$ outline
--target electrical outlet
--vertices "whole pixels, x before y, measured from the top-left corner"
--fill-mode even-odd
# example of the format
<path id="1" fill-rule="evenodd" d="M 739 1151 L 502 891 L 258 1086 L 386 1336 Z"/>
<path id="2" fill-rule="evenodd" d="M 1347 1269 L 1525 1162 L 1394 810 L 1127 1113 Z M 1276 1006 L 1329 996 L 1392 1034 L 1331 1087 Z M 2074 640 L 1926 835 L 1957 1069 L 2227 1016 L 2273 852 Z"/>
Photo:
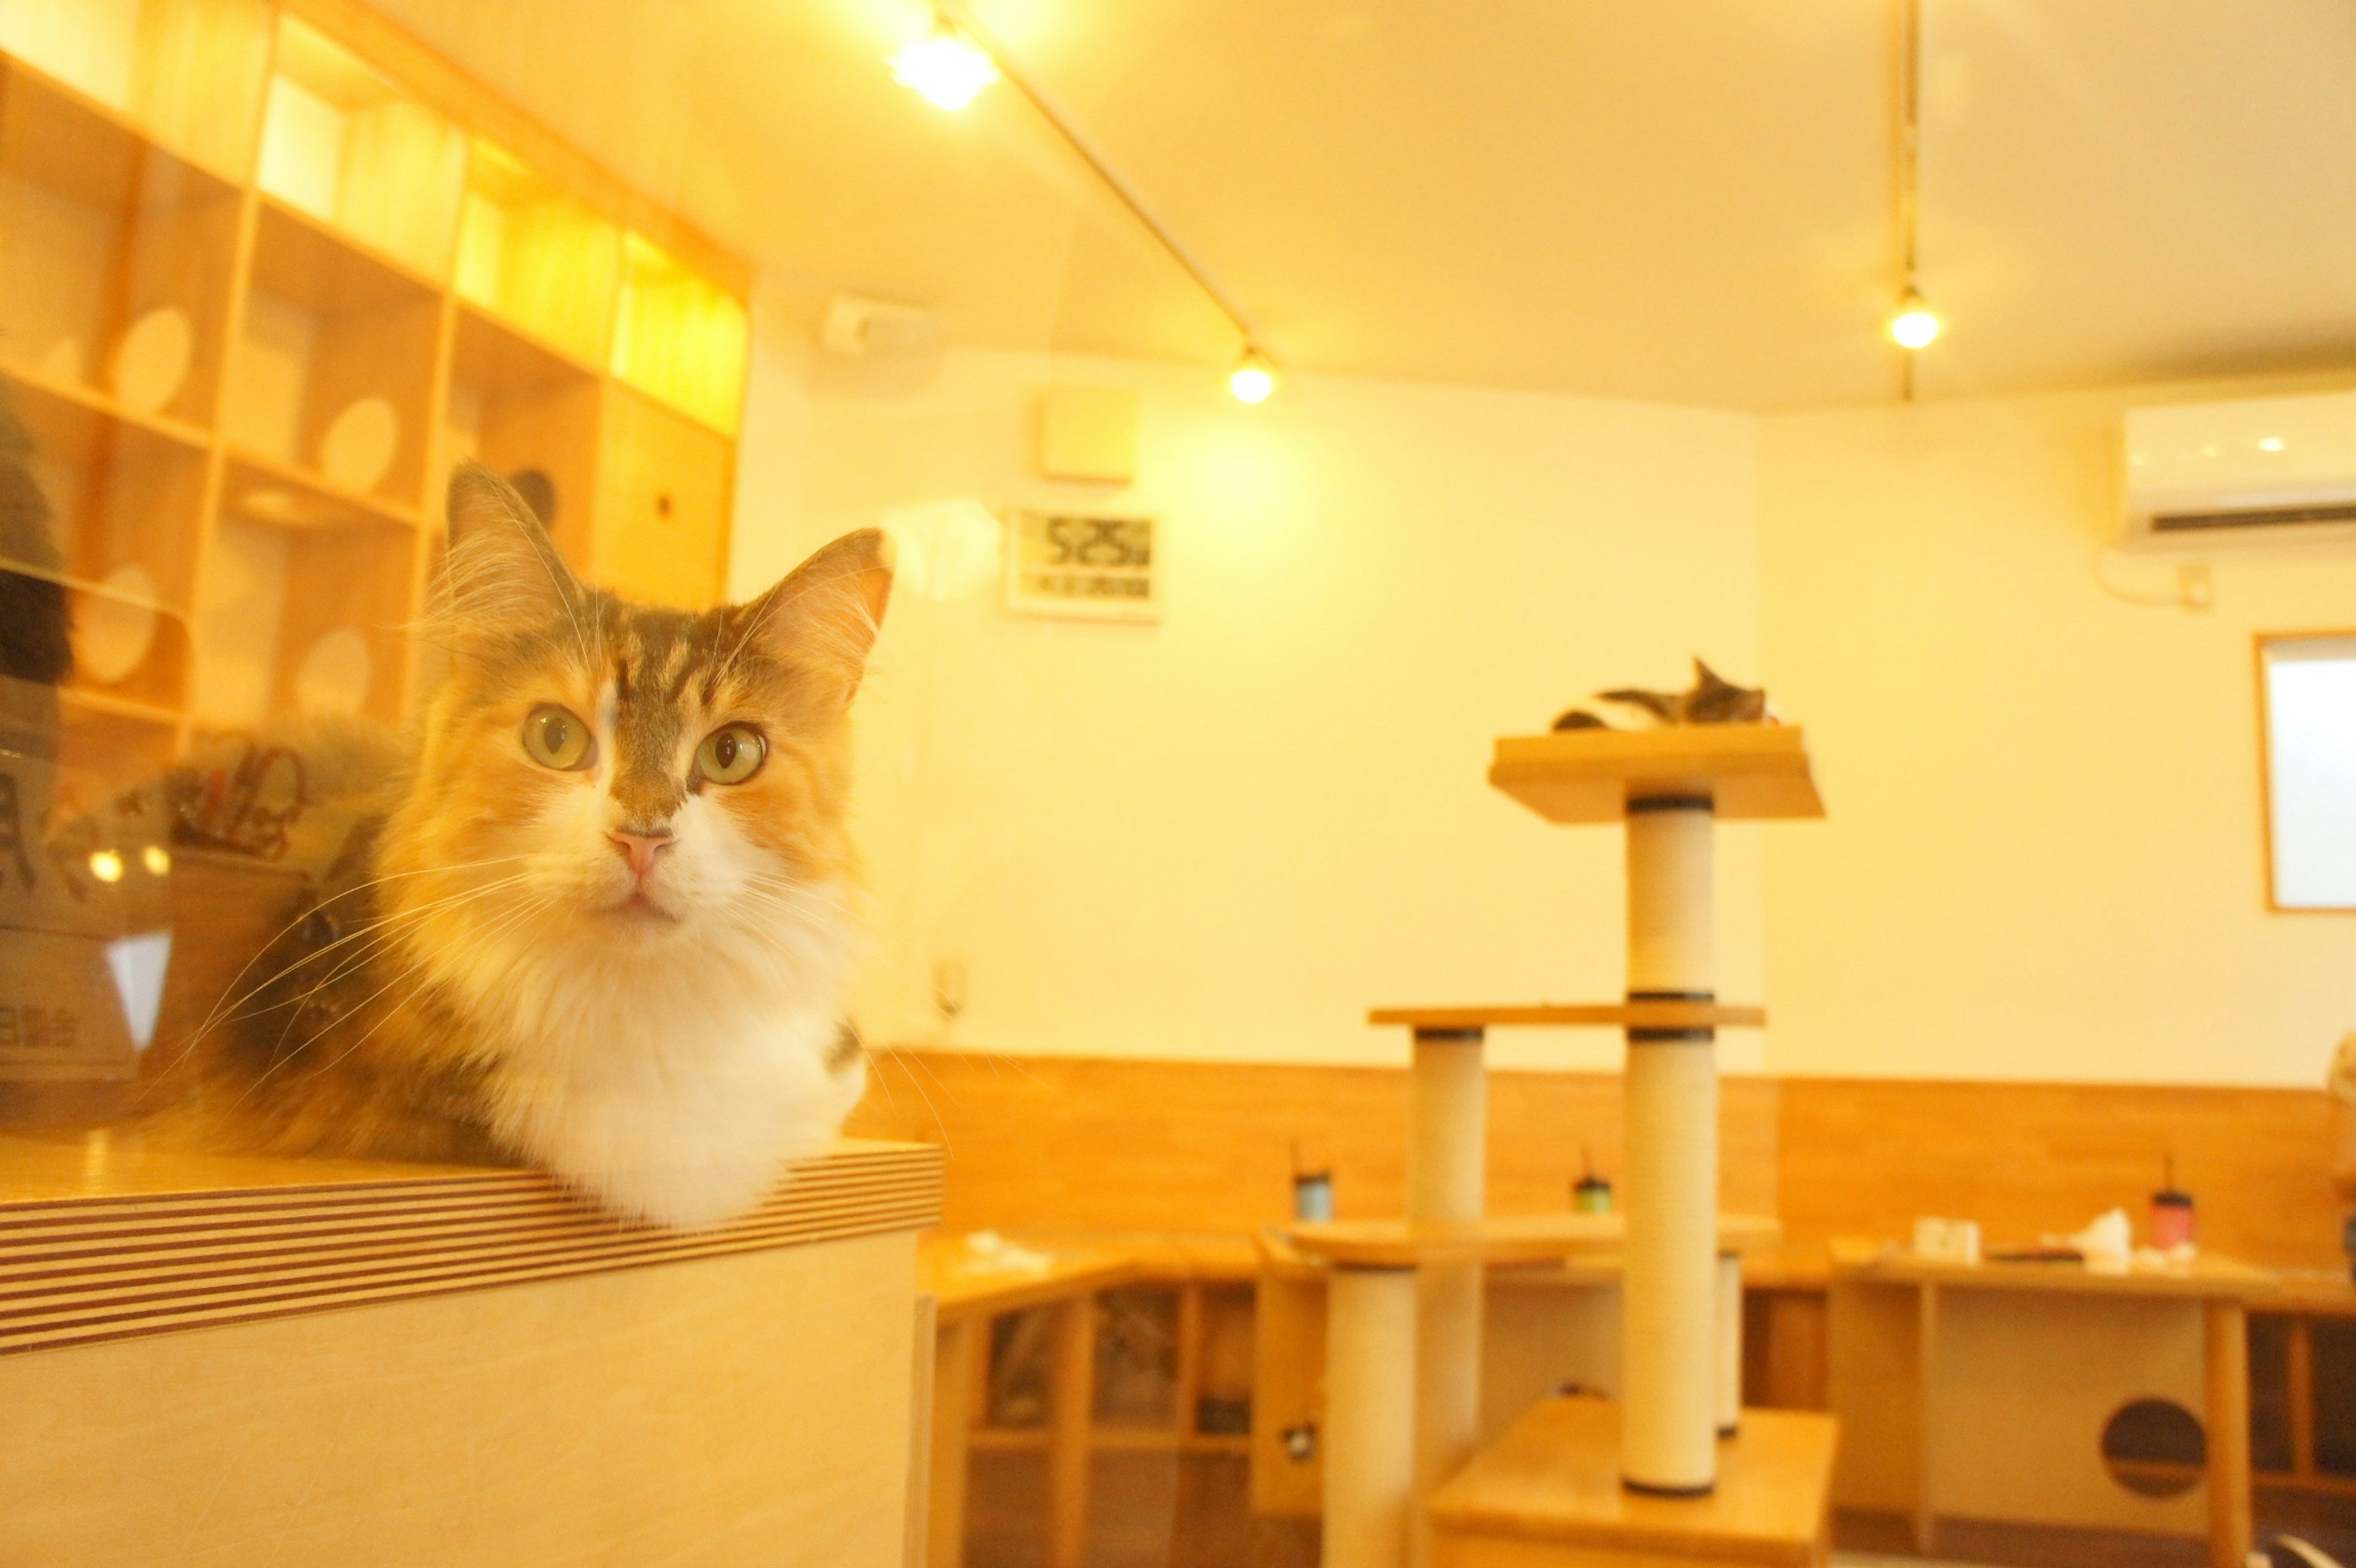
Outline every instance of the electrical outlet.
<path id="1" fill-rule="evenodd" d="M 963 960 L 938 960 L 934 966 L 933 986 L 934 1006 L 945 1022 L 955 1023 L 965 1010 L 967 1003 L 968 966 Z"/>
<path id="2" fill-rule="evenodd" d="M 2190 610 L 2206 610 L 2214 606 L 2214 592 L 2210 565 L 2202 561 L 2187 561 L 2179 564 L 2177 571 L 2179 602 L 2183 608 Z"/>

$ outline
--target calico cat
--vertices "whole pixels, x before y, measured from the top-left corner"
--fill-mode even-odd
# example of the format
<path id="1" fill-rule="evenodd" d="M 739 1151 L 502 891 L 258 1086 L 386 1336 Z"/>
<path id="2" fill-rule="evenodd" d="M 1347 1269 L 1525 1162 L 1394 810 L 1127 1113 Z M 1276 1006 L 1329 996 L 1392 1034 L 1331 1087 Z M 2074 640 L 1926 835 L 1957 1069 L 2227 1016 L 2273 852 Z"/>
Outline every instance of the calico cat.
<path id="1" fill-rule="evenodd" d="M 484 469 L 467 467 L 451 484 L 451 547 L 424 633 L 442 660 L 408 740 L 344 734 L 344 754 L 313 774 L 380 779 L 369 798 L 340 803 L 358 824 L 312 903 L 252 968 L 267 982 L 226 1004 L 165 1078 L 180 1103 L 161 1114 L 215 1143 L 279 1153 L 534 1163 L 620 1214 L 680 1228 L 716 1224 L 757 1204 L 790 1161 L 830 1140 L 864 1085 L 864 1054 L 841 1020 L 854 945 L 855 859 L 845 828 L 850 763 L 847 721 L 892 581 L 879 531 L 837 539 L 755 602 L 698 613 L 639 606 L 576 580 L 522 498 Z"/>

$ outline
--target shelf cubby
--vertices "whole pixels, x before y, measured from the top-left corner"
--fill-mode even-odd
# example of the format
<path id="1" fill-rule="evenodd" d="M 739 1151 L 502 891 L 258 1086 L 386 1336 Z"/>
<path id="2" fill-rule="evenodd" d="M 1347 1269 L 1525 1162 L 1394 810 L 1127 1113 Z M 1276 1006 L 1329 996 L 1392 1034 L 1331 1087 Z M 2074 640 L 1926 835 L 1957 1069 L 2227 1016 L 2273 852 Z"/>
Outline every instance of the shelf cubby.
<path id="1" fill-rule="evenodd" d="M 362 60 L 298 17 L 287 13 L 280 17 L 256 181 L 263 191 L 432 279 L 447 277 L 467 159 L 464 133 Z"/>
<path id="2" fill-rule="evenodd" d="M 589 368 L 605 364 L 612 337 L 621 261 L 620 228 L 567 195 L 513 155 L 492 143 L 477 138 L 470 153 L 454 292 L 491 316 Z"/>
<path id="3" fill-rule="evenodd" d="M 461 305 L 455 328 L 450 392 L 444 411 L 444 472 L 462 459 L 478 460 L 512 481 L 533 502 L 566 560 L 579 571 L 592 571 L 593 511 L 603 403 L 600 378 L 468 305 Z"/>
<path id="4" fill-rule="evenodd" d="M 204 450 L 27 382 L 15 382 L 11 402 L 36 445 L 35 476 L 50 506 L 68 578 L 76 640 L 75 687 L 139 702 L 172 707 L 184 700 L 192 660 L 188 624 L 206 471 Z"/>
<path id="5" fill-rule="evenodd" d="M 401 719 L 404 704 L 417 540 L 415 535 L 383 528 L 307 532 L 292 538 L 288 559 L 288 589 L 272 690 L 273 711 L 307 713 L 360 712 L 391 722 Z"/>
<path id="6" fill-rule="evenodd" d="M 158 762 L 195 735 L 262 726 L 294 711 L 343 709 L 397 718 L 411 694 L 411 624 L 420 613 L 450 464 L 479 457 L 543 506 L 560 547 L 588 577 L 639 597 L 701 608 L 720 595 L 747 342 L 744 266 L 374 14 L 346 0 L 0 0 L 0 393 L 27 426 L 76 615 L 77 669 L 59 696 L 94 755 Z"/>
<path id="7" fill-rule="evenodd" d="M 606 386 L 599 453 L 601 470 L 589 567 L 594 579 L 647 600 L 686 607 L 702 607 L 717 600 L 725 566 L 729 492 L 733 483 L 733 445 L 712 429 L 620 386 Z"/>
<path id="8" fill-rule="evenodd" d="M 612 368 L 620 379 L 723 433 L 733 436 L 738 429 L 749 343 L 749 320 L 743 304 L 725 290 L 645 236 L 633 232 L 625 237 L 620 311 L 614 337 Z"/>
<path id="9" fill-rule="evenodd" d="M 236 187 L 149 143 L 73 92 L 11 62 L 0 68 L 0 362 L 50 382 L 75 385 L 197 426 L 211 421 L 235 255 L 241 197 Z"/>
<path id="10" fill-rule="evenodd" d="M 252 165 L 263 76 L 270 58 L 272 9 L 263 0 L 15 0 L 0 8 L 0 49 L 30 64 L 220 176 L 241 181 Z"/>
<path id="11" fill-rule="evenodd" d="M 210 571 L 198 606 L 198 631 L 200 649 L 194 707 L 199 722 L 223 729 L 252 728 L 277 714 L 359 712 L 397 720 L 402 705 L 418 538 L 412 528 L 362 526 L 291 528 L 225 511 L 217 528 Z"/>
<path id="12" fill-rule="evenodd" d="M 157 776 L 177 755 L 179 735 L 177 711 L 72 688 L 61 690 L 59 713 L 59 773 L 52 817 L 60 821 Z"/>
<path id="13" fill-rule="evenodd" d="M 421 505 L 443 299 L 422 283 L 365 254 L 295 212 L 264 202 L 258 219 L 251 284 L 230 375 L 224 427 L 234 450 L 311 476 L 322 487 L 359 492 L 414 513 Z M 340 421 L 363 400 L 381 400 L 392 421 L 391 455 L 370 483 L 337 473 L 322 453 Z"/>

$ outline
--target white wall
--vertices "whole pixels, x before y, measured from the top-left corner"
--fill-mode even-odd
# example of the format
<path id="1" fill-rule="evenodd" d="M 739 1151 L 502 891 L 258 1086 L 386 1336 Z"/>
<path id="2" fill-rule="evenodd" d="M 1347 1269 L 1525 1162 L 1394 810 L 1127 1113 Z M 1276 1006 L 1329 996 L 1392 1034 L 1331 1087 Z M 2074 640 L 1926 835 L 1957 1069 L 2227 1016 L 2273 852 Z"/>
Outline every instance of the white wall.
<path id="1" fill-rule="evenodd" d="M 1772 1070 L 1809 1073 L 2317 1085 L 2336 1039 L 2356 1022 L 2356 915 L 2267 912 L 2252 638 L 2258 632 L 2356 626 L 2356 556 L 2212 554 L 2216 608 L 2205 613 L 2123 603 L 2096 583 L 2096 554 L 2114 526 L 2118 411 L 2128 403 L 2260 390 L 2215 386 L 2130 389 L 1778 417 L 1762 421 L 1762 581 L 1766 667 L 1778 706 L 1805 721 L 1830 818 L 1769 835 L 1766 903 Z M 2166 592 L 2173 563 L 2112 558 L 2104 568 L 2120 589 Z"/>
<path id="2" fill-rule="evenodd" d="M 2251 638 L 2256 631 L 2356 627 L 2356 557 L 2216 557 L 2214 611 L 2123 603 L 2094 574 L 2113 516 L 2115 420 L 2127 401 L 2292 389 L 2293 385 L 2149 389 L 1757 418 L 1530 395 L 1296 377 L 1258 410 L 1236 404 L 1206 369 L 970 353 L 879 378 L 825 359 L 766 312 L 756 357 L 736 558 L 739 592 L 764 585 L 815 544 L 902 504 L 953 496 L 1148 510 L 1168 526 L 1168 617 L 1152 629 L 1010 619 L 994 600 L 895 603 L 863 707 L 862 833 L 873 863 L 879 932 L 864 1012 L 877 1036 L 995 1051 L 1308 1061 L 1398 1061 L 1404 1042 L 1358 1021 L 1372 1003 L 1608 998 L 1622 987 L 1618 833 L 1546 828 L 1482 784 L 1491 738 L 1534 728 L 1599 684 L 1676 684 L 1692 651 L 1768 682 L 1781 711 L 1807 726 L 1830 820 L 1724 832 L 1721 994 L 1771 1005 L 1769 1036 L 1729 1036 L 1728 1063 L 1797 1073 L 2309 1084 L 2356 1012 L 2356 916 L 2265 912 Z M 1133 384 L 1144 396 L 1142 475 L 1131 493 L 1042 483 L 1029 468 L 1034 392 L 1054 380 Z M 1502 1061 L 1611 1066 L 1612 1036 L 1501 1038 Z M 968 965 L 969 1013 L 946 1032 L 929 1006 L 936 963 Z M 2119 587 L 2164 591 L 2172 565 L 2112 560 Z"/>
<path id="3" fill-rule="evenodd" d="M 781 345 L 757 359 L 739 524 L 739 592 L 760 585 L 813 544 L 912 502 L 971 496 L 993 505 L 1081 502 L 1153 514 L 1166 528 L 1166 618 L 1151 628 L 1008 617 L 994 587 L 958 602 L 895 601 L 862 705 L 862 825 L 878 901 L 878 944 L 862 1014 L 872 1034 L 998 1051 L 1341 1061 L 1403 1060 L 1403 1032 L 1368 1029 L 1364 1009 L 1387 1003 L 1612 999 L 1623 988 L 1619 832 L 1551 828 L 1484 786 L 1491 739 L 1533 730 L 1601 684 L 1682 684 L 1695 651 L 1738 677 L 1757 667 L 1755 423 L 1743 417 L 1520 394 L 1296 377 L 1261 408 L 1238 405 L 1209 369 L 958 352 L 901 390 L 859 389 L 841 368 L 815 359 L 798 401 Z M 1030 469 L 1035 392 L 1054 380 L 1131 384 L 1143 395 L 1141 476 L 1127 493 L 1038 481 Z M 1721 859 L 1722 987 L 1752 997 L 1761 986 L 1757 840 L 1733 829 Z M 1499 1040 L 1498 1061 L 1602 1065 L 1617 1061 L 1616 1036 L 1584 1030 Z M 929 1000 L 936 964 L 967 965 L 969 1012 L 945 1032 Z M 807 454 L 798 506 L 754 471 L 795 445 Z M 1758 1037 L 1733 1035 L 1726 1060 L 1756 1064 Z"/>

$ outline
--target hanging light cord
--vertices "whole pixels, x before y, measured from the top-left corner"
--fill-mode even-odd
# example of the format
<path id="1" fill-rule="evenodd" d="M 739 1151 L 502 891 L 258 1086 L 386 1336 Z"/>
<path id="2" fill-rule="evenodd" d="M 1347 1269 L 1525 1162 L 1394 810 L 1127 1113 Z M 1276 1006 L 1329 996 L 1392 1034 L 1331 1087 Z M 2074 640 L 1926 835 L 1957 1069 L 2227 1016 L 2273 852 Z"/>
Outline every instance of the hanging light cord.
<path id="1" fill-rule="evenodd" d="M 1905 289 L 1912 293 L 1917 287 L 1917 248 L 1920 134 L 1920 62 L 1921 0 L 1905 0 L 1902 23 L 1901 109 L 1901 169 L 1898 197 Z"/>
<path id="2" fill-rule="evenodd" d="M 1135 188 L 965 5 L 953 0 L 942 0 L 938 12 L 988 53 L 1004 76 L 1229 321 L 1248 351 L 1268 357 L 1266 347 L 1248 318 L 1202 262 Z"/>
<path id="3" fill-rule="evenodd" d="M 1917 298 L 1920 123 L 1920 62 L 1921 0 L 1902 0 L 1901 16 L 1900 108 L 1900 165 L 1897 200 L 1903 272 L 1903 301 Z M 1902 365 L 1901 400 L 1912 403 L 1916 394 L 1916 352 L 1908 348 Z"/>

